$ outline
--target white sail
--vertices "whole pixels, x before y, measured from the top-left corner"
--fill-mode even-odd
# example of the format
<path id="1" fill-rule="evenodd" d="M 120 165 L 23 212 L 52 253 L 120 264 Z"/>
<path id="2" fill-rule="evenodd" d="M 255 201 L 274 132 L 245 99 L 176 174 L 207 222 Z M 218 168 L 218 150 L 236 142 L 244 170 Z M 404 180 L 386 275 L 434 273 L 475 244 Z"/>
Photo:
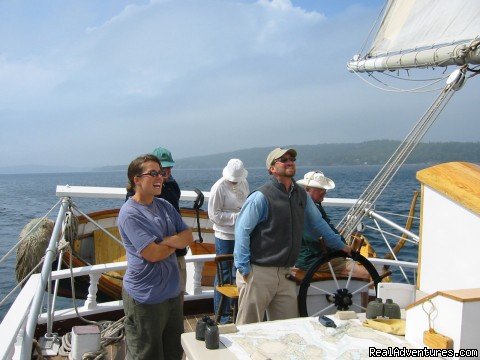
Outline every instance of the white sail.
<path id="1" fill-rule="evenodd" d="M 358 56 L 348 64 L 349 69 L 355 71 L 379 71 L 418 67 L 435 66 L 462 65 L 467 63 L 474 64 L 480 64 L 480 52 L 478 44 L 480 43 L 480 0 L 390 0 L 386 6 L 384 14 L 376 35 L 367 54 L 362 59 Z"/>

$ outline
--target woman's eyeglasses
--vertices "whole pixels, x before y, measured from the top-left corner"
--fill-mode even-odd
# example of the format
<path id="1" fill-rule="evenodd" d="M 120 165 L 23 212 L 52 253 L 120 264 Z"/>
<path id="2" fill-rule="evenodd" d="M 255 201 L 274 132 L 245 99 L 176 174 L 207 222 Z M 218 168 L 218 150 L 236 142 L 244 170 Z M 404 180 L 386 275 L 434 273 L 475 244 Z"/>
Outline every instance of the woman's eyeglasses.
<path id="1" fill-rule="evenodd" d="M 153 177 L 155 177 L 162 176 L 162 177 L 166 175 L 166 172 L 163 170 L 159 171 L 153 170 L 149 171 L 149 172 L 138 175 L 136 176 L 139 177 L 145 176 L 147 175 Z"/>
<path id="2" fill-rule="evenodd" d="M 275 163 L 276 162 L 286 163 L 290 161 L 295 163 L 296 159 L 295 157 L 280 157 L 282 158 L 275 159 Z"/>

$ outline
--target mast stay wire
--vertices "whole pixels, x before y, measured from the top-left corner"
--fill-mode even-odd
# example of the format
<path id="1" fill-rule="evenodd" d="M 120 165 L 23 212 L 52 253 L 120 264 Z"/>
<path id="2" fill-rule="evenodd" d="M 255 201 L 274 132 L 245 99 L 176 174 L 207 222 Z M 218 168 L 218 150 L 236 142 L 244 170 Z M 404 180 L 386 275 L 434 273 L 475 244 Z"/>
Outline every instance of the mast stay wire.
<path id="1" fill-rule="evenodd" d="M 429 111 L 424 115 L 419 123 L 415 127 L 413 132 L 406 138 L 386 164 L 380 171 L 359 199 L 357 203 L 346 215 L 338 226 L 345 229 L 346 233 L 344 236 L 348 238 L 350 234 L 360 221 L 364 214 L 365 209 L 370 209 L 373 205 L 383 190 L 396 173 L 401 165 L 409 154 L 432 123 L 433 115 L 438 111 L 440 103 L 446 103 L 450 99 L 452 92 L 448 91 L 442 93 Z"/>
<path id="2" fill-rule="evenodd" d="M 456 90 L 460 88 L 465 78 L 465 66 L 460 69 L 454 70 L 459 72 L 458 77 L 451 82 L 447 80 L 447 84 L 437 98 L 422 116 L 372 181 L 367 187 L 357 201 L 344 216 L 337 226 L 341 230 L 341 234 L 348 240 L 363 218 L 369 210 L 373 208 L 376 201 L 386 187 L 410 154 L 412 152 L 452 97 Z"/>
<path id="3" fill-rule="evenodd" d="M 384 2 L 384 4 L 380 10 L 375 21 L 371 27 L 371 28 L 366 38 L 365 39 L 359 52 L 359 54 L 362 54 L 371 36 L 373 31 L 377 26 L 378 23 L 381 16 L 381 15 L 386 13 L 385 10 L 386 10 L 387 2 Z"/>

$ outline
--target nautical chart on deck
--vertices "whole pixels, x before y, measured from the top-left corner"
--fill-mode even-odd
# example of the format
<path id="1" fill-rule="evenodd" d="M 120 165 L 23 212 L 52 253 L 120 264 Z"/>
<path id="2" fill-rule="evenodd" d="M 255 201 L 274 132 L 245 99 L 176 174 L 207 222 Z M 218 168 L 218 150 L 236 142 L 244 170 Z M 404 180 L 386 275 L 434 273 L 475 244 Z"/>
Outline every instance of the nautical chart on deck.
<path id="1" fill-rule="evenodd" d="M 337 328 L 327 328 L 320 324 L 317 318 L 299 318 L 239 326 L 239 332 L 232 334 L 226 334 L 219 336 L 222 342 L 238 359 L 261 360 L 271 359 L 276 360 L 309 359 L 369 359 L 369 346 L 384 349 L 389 347 L 408 348 L 414 347 L 401 338 L 379 332 L 362 326 L 358 320 L 337 322 Z"/>

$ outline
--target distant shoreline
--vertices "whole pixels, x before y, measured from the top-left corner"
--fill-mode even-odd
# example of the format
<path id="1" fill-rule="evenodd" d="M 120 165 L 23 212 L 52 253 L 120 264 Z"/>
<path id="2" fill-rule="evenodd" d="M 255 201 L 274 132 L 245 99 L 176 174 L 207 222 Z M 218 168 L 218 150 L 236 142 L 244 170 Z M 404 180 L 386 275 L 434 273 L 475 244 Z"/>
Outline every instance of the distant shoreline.
<path id="1" fill-rule="evenodd" d="M 99 173 L 111 173 L 126 172 L 128 164 L 124 166 L 118 166 L 123 168 L 111 170 L 99 170 L 95 168 L 90 170 L 55 171 L 51 172 L 46 171 L 30 172 L 4 173 L 0 172 L 0 176 L 28 175 L 44 175 L 67 174 L 76 174 Z M 300 169 L 309 168 L 320 168 L 320 169 L 336 167 L 380 167 L 385 164 L 348 164 L 314 165 L 304 165 L 300 164 L 296 167 Z M 410 166 L 427 167 L 435 165 L 439 163 L 406 163 L 401 166 Z M 200 168 L 176 168 L 175 171 L 198 171 Z M 224 167 L 207 167 L 203 170 L 222 170 Z M 263 166 L 258 166 L 256 167 L 248 167 L 249 170 L 263 169 Z M 476 164 L 480 166 L 480 163 L 474 163 Z"/>
<path id="2" fill-rule="evenodd" d="M 383 165 L 399 145 L 400 141 L 386 140 L 366 141 L 368 142 L 307 145 L 283 145 L 283 147 L 291 147 L 296 149 L 299 154 L 297 164 L 299 166 L 321 167 L 330 166 L 374 166 Z M 408 158 L 405 164 L 414 165 L 433 165 L 439 163 L 454 161 L 462 161 L 480 164 L 480 142 L 431 142 L 429 143 L 420 143 Z M 175 169 L 210 169 L 223 168 L 230 158 L 238 158 L 242 160 L 247 168 L 257 168 L 264 167 L 265 156 L 271 151 L 272 147 L 244 149 L 230 152 L 176 159 Z M 79 173 L 86 172 L 105 172 L 126 171 L 128 164 L 121 165 L 94 167 L 74 167 L 70 164 L 66 166 L 45 166 L 39 165 L 5 166 L 0 168 L 0 175 L 29 174 Z"/>

